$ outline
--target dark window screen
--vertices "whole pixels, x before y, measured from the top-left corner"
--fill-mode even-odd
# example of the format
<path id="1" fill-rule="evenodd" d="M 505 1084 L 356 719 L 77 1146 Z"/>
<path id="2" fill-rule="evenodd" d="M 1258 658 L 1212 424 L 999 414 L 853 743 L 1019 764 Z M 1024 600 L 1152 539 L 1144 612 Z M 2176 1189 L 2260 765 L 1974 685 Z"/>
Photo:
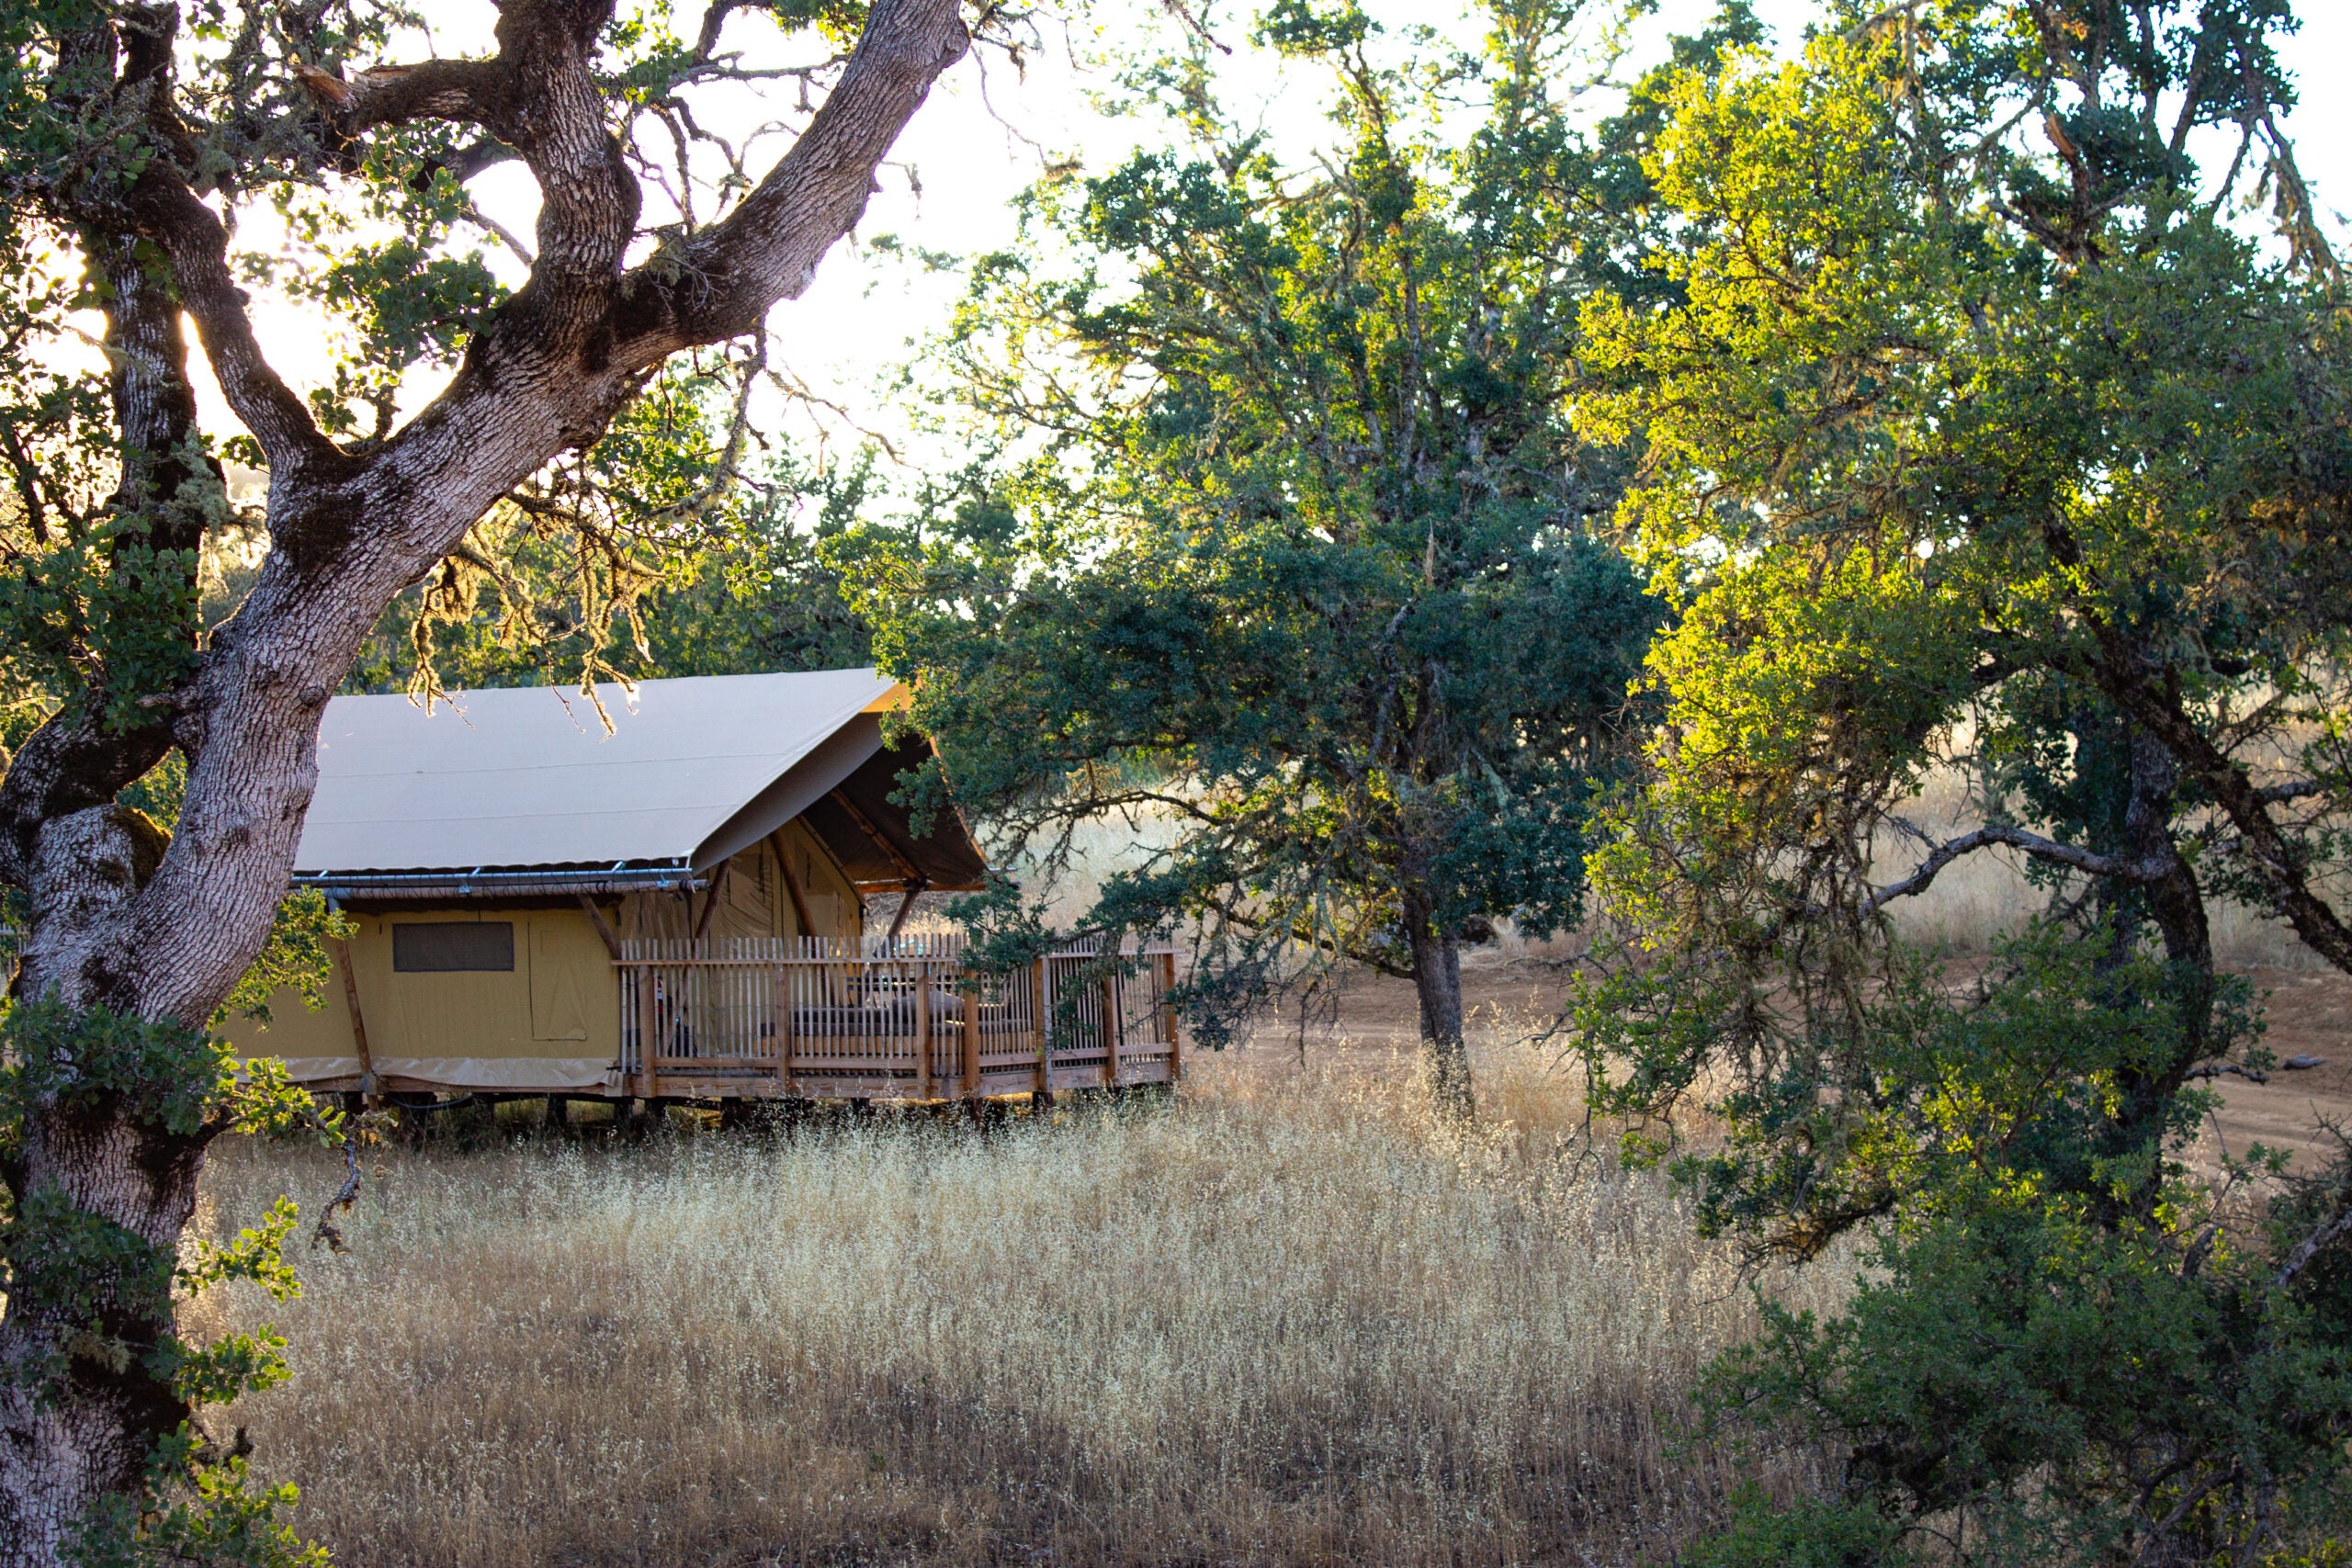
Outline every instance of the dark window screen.
<path id="1" fill-rule="evenodd" d="M 514 971 L 514 926 L 509 922 L 400 923 L 393 927 L 393 967 L 396 972 Z"/>

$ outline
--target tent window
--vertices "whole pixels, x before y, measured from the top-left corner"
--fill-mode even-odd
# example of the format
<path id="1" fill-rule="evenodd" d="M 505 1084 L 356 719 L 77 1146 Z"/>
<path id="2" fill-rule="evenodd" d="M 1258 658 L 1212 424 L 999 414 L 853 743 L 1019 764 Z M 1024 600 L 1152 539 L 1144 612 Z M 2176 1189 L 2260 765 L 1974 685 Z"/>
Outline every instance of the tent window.
<path id="1" fill-rule="evenodd" d="M 393 969 L 401 973 L 473 971 L 512 972 L 514 968 L 514 928 L 511 922 L 402 923 L 393 926 Z"/>

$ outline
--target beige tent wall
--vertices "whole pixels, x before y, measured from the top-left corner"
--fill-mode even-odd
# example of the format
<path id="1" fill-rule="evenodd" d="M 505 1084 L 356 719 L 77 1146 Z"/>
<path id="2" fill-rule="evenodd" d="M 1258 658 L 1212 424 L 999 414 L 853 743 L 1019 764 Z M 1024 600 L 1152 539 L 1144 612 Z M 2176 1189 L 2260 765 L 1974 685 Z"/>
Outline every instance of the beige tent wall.
<path id="1" fill-rule="evenodd" d="M 595 1090 L 605 1088 L 619 1052 L 618 984 L 602 939 L 583 910 L 500 909 L 458 905 L 443 909 L 354 916 L 358 930 L 347 947 L 369 1053 L 380 1086 L 520 1090 Z M 328 985 L 325 1008 L 311 1012 L 291 991 L 272 998 L 272 1024 L 239 1021 L 227 1032 L 244 1056 L 281 1055 L 299 1082 L 343 1088 L 362 1071 L 341 976 Z M 401 924 L 503 921 L 514 926 L 514 970 L 395 972 L 392 930 Z"/>
<path id="2" fill-rule="evenodd" d="M 681 941 L 692 937 L 699 922 L 707 939 L 776 938 L 812 934 L 855 941 L 864 928 L 862 901 L 831 853 L 797 819 L 763 842 L 733 856 L 718 886 L 718 908 L 702 922 L 704 895 L 652 890 L 629 895 L 620 902 L 615 927 L 623 938 Z M 801 932 L 782 874 L 780 857 L 787 857 L 809 907 L 811 932 Z"/>
<path id="3" fill-rule="evenodd" d="M 359 930 L 347 947 L 371 1060 L 379 1087 L 531 1092 L 618 1090 L 619 986 L 603 937 L 583 909 L 503 909 L 454 902 L 443 908 L 353 916 Z M 862 902 L 837 862 L 816 837 L 797 820 L 729 862 L 704 934 L 713 939 L 787 937 L 801 934 L 781 874 L 784 855 L 800 878 L 815 934 L 855 941 L 863 928 Z M 321 1089 L 356 1088 L 362 1069 L 342 976 L 330 979 L 323 1008 L 311 1011 L 291 990 L 273 997 L 271 1025 L 239 1020 L 227 1032 L 244 1056 L 281 1055 L 297 1080 Z M 393 929 L 401 924 L 503 921 L 514 926 L 514 970 L 398 973 L 393 966 Z M 693 934 L 706 895 L 648 890 L 604 906 L 620 936 L 683 941 Z"/>
<path id="4" fill-rule="evenodd" d="M 771 854 L 781 852 L 789 857 L 808 905 L 813 931 L 799 932 L 785 889 L 777 886 L 778 913 L 775 935 L 816 934 L 855 942 L 864 931 L 863 900 L 829 849 L 797 818 L 772 836 L 765 847 Z"/>

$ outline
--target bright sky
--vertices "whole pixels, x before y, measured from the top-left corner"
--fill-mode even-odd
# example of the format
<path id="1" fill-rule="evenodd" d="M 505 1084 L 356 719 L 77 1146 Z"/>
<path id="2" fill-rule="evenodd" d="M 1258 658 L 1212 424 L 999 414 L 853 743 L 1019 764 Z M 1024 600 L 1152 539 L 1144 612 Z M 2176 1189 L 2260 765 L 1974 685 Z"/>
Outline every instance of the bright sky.
<path id="1" fill-rule="evenodd" d="M 1087 98 L 1102 77 L 1072 69 L 1071 54 L 1087 55 L 1101 42 L 1100 28 L 1081 22 L 1035 55 L 1020 79 L 996 56 L 972 56 L 944 79 L 906 134 L 857 238 L 893 234 L 927 250 L 969 255 L 997 248 L 1013 236 L 1012 197 L 1037 176 L 1043 155 L 1077 155 L 1092 170 L 1112 165 L 1155 126 L 1104 117 Z M 957 285 L 865 254 L 854 242 L 831 253 L 805 298 L 778 307 L 773 320 L 774 353 L 805 381 L 875 429 L 904 429 L 882 385 L 944 321 Z M 2338 86 L 2352 66 L 2352 6 L 2340 0 L 2300 0 L 2307 19 L 2288 54 L 2306 87 L 2292 125 L 2304 169 L 2324 207 L 2352 211 L 2352 99 Z M 1311 135 L 1317 128 L 1322 83 L 1313 73 L 1283 74 L 1251 66 L 1239 78 L 1250 112 L 1280 131 Z M 273 360 L 300 386 L 325 380 L 328 351 L 318 323 L 292 305 L 264 303 L 258 323 Z M 512 164 L 479 178 L 472 187 L 481 207 L 517 233 L 528 235 L 536 197 L 526 175 Z M 440 50 L 451 53 L 486 47 L 490 7 L 476 0 L 427 0 Z M 1655 57 L 1668 32 L 1695 30 L 1712 8 L 1710 0 L 1665 0 L 1660 15 L 1644 24 L 1634 62 Z M 1808 0 L 1758 0 L 1780 46 L 1792 47 L 1815 7 Z M 1150 18 L 1147 0 L 1096 0 L 1067 8 L 1082 16 Z M 1252 4 L 1220 6 L 1212 30 L 1230 43 L 1242 44 Z M 1371 0 L 1375 14 L 1427 17 L 1426 0 Z M 207 424 L 217 431 L 232 427 L 216 397 Z M 434 389 L 419 385 L 412 407 Z"/>
<path id="2" fill-rule="evenodd" d="M 902 161 L 919 171 L 923 195 L 918 200 L 899 179 L 888 181 L 861 230 L 864 235 L 896 233 L 927 249 L 983 254 L 1014 234 L 1011 199 L 1037 175 L 1039 153 L 990 114 L 989 105 L 1019 131 L 1055 152 L 1076 152 L 1097 170 L 1115 163 L 1131 147 L 1141 126 L 1106 118 L 1090 109 L 1064 59 L 1047 57 L 1035 62 L 1025 84 L 992 66 L 984 105 L 978 65 L 969 60 L 944 83 L 899 143 Z M 894 425 L 880 382 L 944 319 L 955 288 L 945 279 L 909 280 L 899 268 L 876 268 L 845 246 L 835 251 L 807 296 L 779 308 L 773 318 L 777 348 L 802 376 L 884 425 Z M 2307 19 L 2288 54 L 2306 87 L 2292 125 L 2302 166 L 2324 206 L 2352 214 L 2352 99 L 2340 85 L 2352 73 L 2352 6 L 2345 0 L 2297 0 Z M 1272 122 L 1312 133 L 1318 84 L 1311 78 L 1261 83 L 1261 114 Z M 1713 9 L 1713 0 L 1665 0 L 1659 14 L 1640 29 L 1649 42 L 1634 60 L 1656 59 L 1668 35 L 1698 30 Z M 1758 0 L 1757 7 L 1782 48 L 1794 48 L 1817 7 L 1809 0 Z M 1373 1 L 1369 9 L 1390 15 L 1429 14 L 1421 6 Z M 1218 36 L 1238 46 L 1247 28 L 1228 23 L 1216 26 Z"/>

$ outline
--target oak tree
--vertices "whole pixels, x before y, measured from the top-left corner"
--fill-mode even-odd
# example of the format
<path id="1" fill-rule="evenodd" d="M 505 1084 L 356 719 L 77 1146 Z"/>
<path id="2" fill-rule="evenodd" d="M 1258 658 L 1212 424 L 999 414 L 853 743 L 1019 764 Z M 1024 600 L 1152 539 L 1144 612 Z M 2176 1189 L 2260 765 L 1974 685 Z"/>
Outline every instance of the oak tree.
<path id="1" fill-rule="evenodd" d="M 1826 1321 L 1768 1311 L 1768 1333 L 1716 1369 L 1711 1407 L 1725 1423 L 1784 1421 L 1835 1458 L 1840 1495 L 1719 1541 L 1713 1561 L 1820 1560 L 1893 1561 L 1911 1547 L 1982 1562 L 2254 1561 L 2341 1506 L 2352 1398 L 2345 1287 L 2352 1176 L 2236 1149 L 2222 1178 L 2187 1162 L 2217 1074 L 2265 1070 L 2247 989 L 2216 965 L 2211 912 L 2224 896 L 2272 915 L 2324 961 L 2352 971 L 2338 874 L 2346 843 L 2351 372 L 2338 273 L 2278 119 L 2292 95 L 2278 52 L 2293 17 L 2273 1 L 2012 0 L 1836 8 L 1798 63 L 1749 55 L 1681 83 L 1650 166 L 1673 224 L 1653 261 L 1682 293 L 1667 310 L 1594 304 L 1588 428 L 1643 446 L 1623 516 L 1681 615 L 1650 660 L 1664 714 L 1645 789 L 1620 801 L 1594 872 L 1628 939 L 1589 985 L 1579 1020 L 1600 1104 L 1634 1120 L 1636 1154 L 1664 1154 L 1678 1105 L 1702 1100 L 1725 1133 L 1680 1160 L 1707 1226 L 1773 1258 L 1814 1259 L 1846 1239 L 1867 1262 L 1849 1310 Z M 1892 919 L 1968 857 L 2017 854 L 2050 901 L 1973 978 L 1939 971 Z M 1914 821 L 1924 784 L 1964 783 L 1964 819 L 1944 831 Z"/>
<path id="2" fill-rule="evenodd" d="M 619 17 L 609 0 L 506 0 L 482 51 L 435 57 L 423 18 L 397 3 L 15 0 L 0 11 L 1 451 L 9 496 L 0 601 L 8 660 L 47 701 L 0 780 L 0 882 L 21 893 L 28 918 L 8 1021 L 0 1150 L 8 1309 L 0 1325 L 0 1562 L 293 1551 L 223 1469 L 193 1416 L 265 1368 L 196 1352 L 175 1337 L 172 1297 L 220 1270 L 178 1258 L 209 1142 L 256 1112 L 204 1029 L 272 930 L 315 778 L 319 716 L 393 597 L 433 572 L 493 508 L 547 505 L 571 456 L 591 450 L 675 355 L 724 354 L 793 295 L 862 212 L 893 140 L 969 39 L 956 0 L 718 0 L 674 30 L 664 11 Z M 349 329 L 333 381 L 305 395 L 274 367 L 249 287 L 273 286 Z M 476 208 L 465 182 L 501 164 L 526 170 L 540 203 L 527 240 Z M 173 755 L 184 762 L 185 791 L 169 833 L 124 795 Z M 242 594 L 225 617 L 206 615 L 204 587 L 226 551 L 240 552 Z M 102 368 L 81 375 L 67 357 L 85 311 L 98 318 Z M 507 244 L 527 266 L 509 289 L 470 235 Z M 240 431 L 201 424 L 199 378 L 210 378 Z M 400 397 L 420 374 L 447 383 L 405 420 Z M 758 107 L 780 83 L 801 107 Z"/>
<path id="3" fill-rule="evenodd" d="M 1590 790 L 1629 755 L 1625 690 L 1657 617 L 1620 552 L 1592 536 L 1617 499 L 1617 454 L 1572 432 L 1563 399 L 1577 348 L 1577 304 L 1608 279 L 1606 159 L 1570 130 L 1578 6 L 1493 6 L 1483 51 L 1416 31 L 1396 47 L 1356 6 L 1271 6 L 1258 37 L 1288 68 L 1331 83 L 1337 145 L 1290 150 L 1226 118 L 1205 47 L 1139 71 L 1175 130 L 1172 147 L 1039 189 L 1027 244 L 980 262 L 948 355 L 957 401 L 1000 458 L 914 533 L 869 532 L 851 555 L 884 663 L 917 680 L 914 717 L 941 744 L 959 802 L 1051 865 L 1083 825 L 1146 824 L 1149 852 L 1114 874 L 1080 924 L 1101 934 L 1190 929 L 1199 939 L 1187 995 L 1211 1038 L 1298 979 L 1354 961 L 1414 979 L 1428 1078 L 1448 1115 L 1470 1111 L 1459 953 L 1506 914 L 1538 934 L 1576 922 Z M 1007 903 L 1008 931 L 1038 933 L 1034 911 Z M 1478 106 L 1474 127 L 1444 123 L 1461 103 Z"/>

